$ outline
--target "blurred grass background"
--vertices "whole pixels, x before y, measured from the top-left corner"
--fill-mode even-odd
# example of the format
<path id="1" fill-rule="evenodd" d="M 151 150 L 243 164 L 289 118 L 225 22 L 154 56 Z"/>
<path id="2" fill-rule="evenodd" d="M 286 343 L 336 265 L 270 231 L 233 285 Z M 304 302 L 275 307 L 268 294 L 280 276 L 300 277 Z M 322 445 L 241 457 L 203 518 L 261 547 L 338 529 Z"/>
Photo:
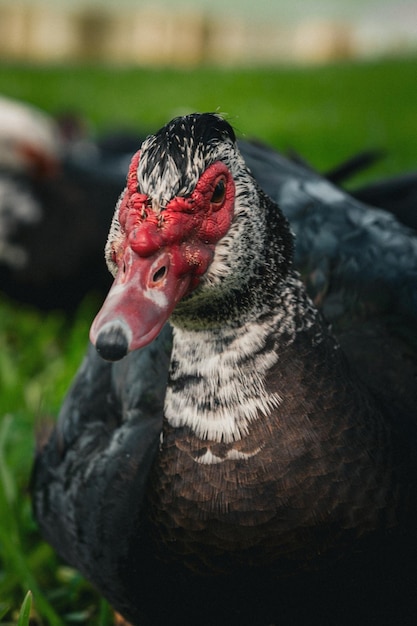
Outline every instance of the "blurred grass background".
<path id="1" fill-rule="evenodd" d="M 294 149 L 320 170 L 325 170 L 355 153 L 365 149 L 383 149 L 387 157 L 355 181 L 376 178 L 416 168 L 417 106 L 417 58 L 355 63 L 338 63 L 324 66 L 235 70 L 205 67 L 194 69 L 154 69 L 76 66 L 25 66 L 10 64 L 0 64 L 0 93 L 34 104 L 52 114 L 75 110 L 83 115 L 97 134 L 115 128 L 127 128 L 152 132 L 176 115 L 193 111 L 217 110 L 226 115 L 241 136 L 259 138 L 281 150 Z M 28 589 L 32 590 L 34 597 L 33 624 L 111 624 L 113 619 L 107 606 L 78 574 L 60 562 L 49 547 L 41 541 L 32 518 L 28 488 L 34 451 L 34 433 L 41 420 L 56 416 L 63 396 L 81 360 L 87 342 L 89 325 L 100 303 L 91 296 L 71 320 L 58 312 L 43 314 L 0 298 L 0 622 L 16 623 L 18 610 Z"/>
<path id="2" fill-rule="evenodd" d="M 69 109 L 81 111 L 97 130 L 122 125 L 155 130 L 172 117 L 183 112 L 218 110 L 226 115 L 240 133 L 258 137 L 281 149 L 293 147 L 322 169 L 359 150 L 369 147 L 385 148 L 390 155 L 381 163 L 379 171 L 388 173 L 406 168 L 414 163 L 417 120 L 415 110 L 416 100 L 416 59 L 394 59 L 362 63 L 338 63 L 325 66 L 239 69 L 215 68 L 182 69 L 79 67 L 32 67 L 0 66 L 0 92 L 28 101 L 54 113 Z"/>

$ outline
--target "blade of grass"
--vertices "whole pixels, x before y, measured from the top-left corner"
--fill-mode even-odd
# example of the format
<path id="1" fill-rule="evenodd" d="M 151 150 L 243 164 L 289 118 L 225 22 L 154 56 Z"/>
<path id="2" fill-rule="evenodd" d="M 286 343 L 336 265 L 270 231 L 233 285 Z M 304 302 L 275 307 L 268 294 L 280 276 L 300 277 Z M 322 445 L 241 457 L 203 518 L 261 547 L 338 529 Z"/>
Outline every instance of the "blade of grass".
<path id="1" fill-rule="evenodd" d="M 9 610 L 9 607 L 3 607 L 5 608 L 0 608 L 0 620 L 4 617 Z"/>
<path id="2" fill-rule="evenodd" d="M 22 604 L 18 619 L 17 626 L 29 626 L 30 615 L 32 604 L 32 594 L 29 590 L 26 595 Z"/>

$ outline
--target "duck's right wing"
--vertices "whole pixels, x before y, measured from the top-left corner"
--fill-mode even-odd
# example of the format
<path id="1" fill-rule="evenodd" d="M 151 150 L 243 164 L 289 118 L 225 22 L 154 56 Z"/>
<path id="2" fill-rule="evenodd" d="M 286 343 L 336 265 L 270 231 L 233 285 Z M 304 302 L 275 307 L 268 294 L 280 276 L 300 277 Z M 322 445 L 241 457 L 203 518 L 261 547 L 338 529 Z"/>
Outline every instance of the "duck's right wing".
<path id="1" fill-rule="evenodd" d="M 111 581 L 104 579 L 121 568 L 127 558 L 126 549 L 132 542 L 128 539 L 141 533 L 142 505 L 148 477 L 159 443 L 171 344 L 171 329 L 167 326 L 157 340 L 144 349 L 132 353 L 121 362 L 114 364 L 103 361 L 91 346 L 65 400 L 56 426 L 48 440 L 38 452 L 32 478 L 32 488 L 34 512 L 44 537 L 66 561 L 78 569 L 98 587 L 112 588 L 114 602 L 117 606 L 119 575 Z"/>

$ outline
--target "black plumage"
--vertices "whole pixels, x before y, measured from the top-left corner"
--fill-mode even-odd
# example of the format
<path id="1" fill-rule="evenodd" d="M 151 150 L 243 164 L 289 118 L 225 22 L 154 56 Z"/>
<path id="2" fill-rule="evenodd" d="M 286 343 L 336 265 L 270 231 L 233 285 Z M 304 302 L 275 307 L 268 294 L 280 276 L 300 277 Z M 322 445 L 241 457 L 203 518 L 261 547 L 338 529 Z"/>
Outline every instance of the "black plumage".
<path id="1" fill-rule="evenodd" d="M 417 173 L 416 171 L 373 182 L 354 189 L 351 192 L 353 196 L 362 202 L 367 204 L 385 209 L 391 212 L 403 223 L 417 230 Z"/>

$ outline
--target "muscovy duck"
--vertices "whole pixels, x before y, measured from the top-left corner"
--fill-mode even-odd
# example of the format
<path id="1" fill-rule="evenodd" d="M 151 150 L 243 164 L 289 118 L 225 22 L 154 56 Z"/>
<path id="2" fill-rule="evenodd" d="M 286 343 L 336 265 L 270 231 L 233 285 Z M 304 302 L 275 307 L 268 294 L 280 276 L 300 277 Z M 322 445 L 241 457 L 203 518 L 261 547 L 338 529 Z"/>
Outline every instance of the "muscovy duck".
<path id="1" fill-rule="evenodd" d="M 195 114 L 178 118 L 145 140 L 130 164 L 126 188 L 116 208 L 106 248 L 106 259 L 116 280 L 90 331 L 92 343 L 63 405 L 57 425 L 47 441 L 39 443 L 32 484 L 34 512 L 43 535 L 66 561 L 79 569 L 124 616 L 135 624 L 407 624 L 415 620 L 415 552 L 417 360 L 417 241 L 415 235 L 384 211 L 365 207 L 311 171 L 249 143 L 242 158 L 231 126 L 217 114 Z M 293 264 L 293 237 L 286 217 L 274 200 L 278 200 L 296 234 L 295 258 L 314 303 Z M 260 186 L 248 169 L 256 162 Z M 333 322 L 330 330 L 319 309 Z"/>

